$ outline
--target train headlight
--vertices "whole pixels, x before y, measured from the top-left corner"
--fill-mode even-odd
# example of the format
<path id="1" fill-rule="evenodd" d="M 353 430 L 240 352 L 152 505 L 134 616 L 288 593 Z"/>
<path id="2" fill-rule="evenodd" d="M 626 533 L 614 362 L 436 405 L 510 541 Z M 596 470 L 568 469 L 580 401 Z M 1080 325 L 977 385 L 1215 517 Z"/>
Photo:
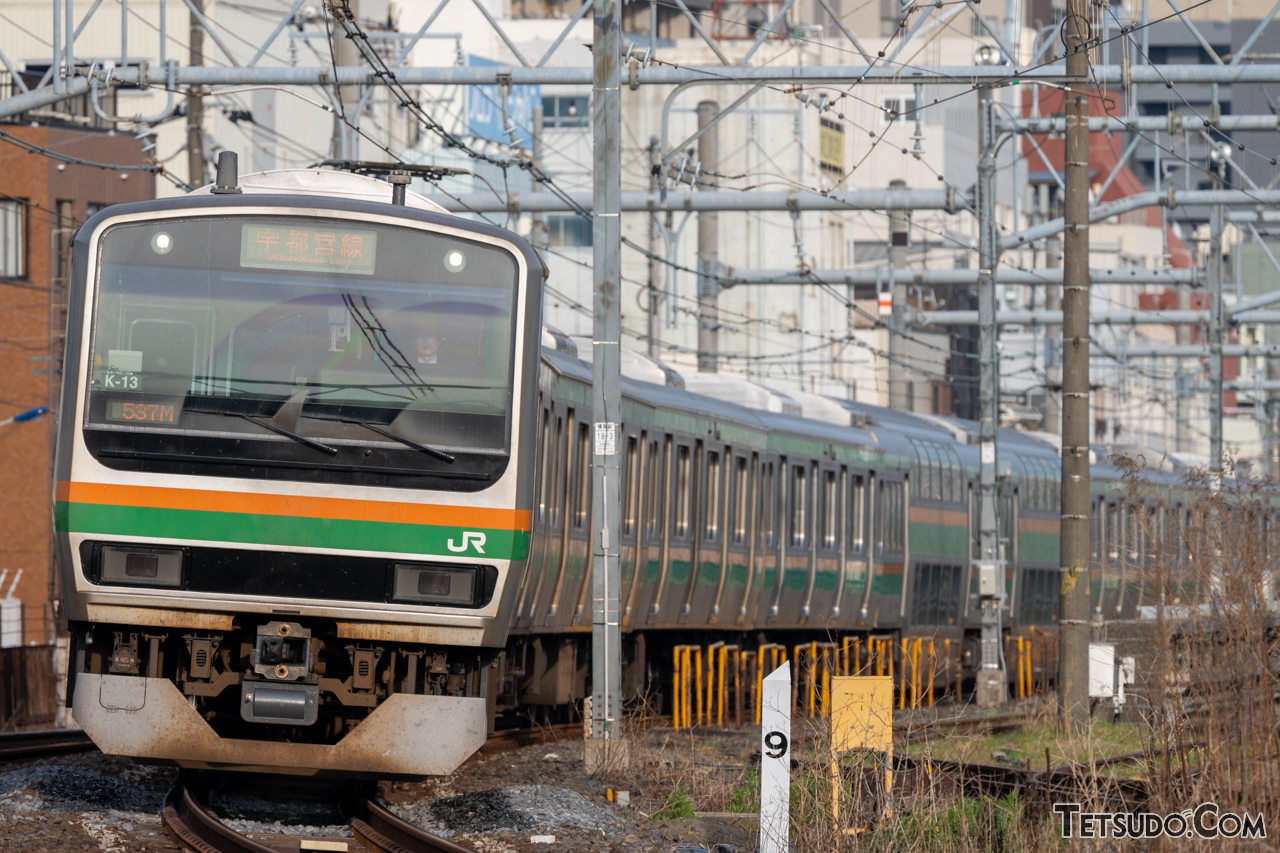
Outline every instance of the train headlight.
<path id="1" fill-rule="evenodd" d="M 478 603 L 481 592 L 480 586 L 481 572 L 477 566 L 395 564 L 393 598 L 397 602 L 459 606 L 474 606 Z"/>
<path id="2" fill-rule="evenodd" d="M 444 265 L 447 270 L 451 272 L 460 272 L 466 267 L 466 256 L 462 251 L 455 249 L 449 249 L 444 256 Z"/>
<path id="3" fill-rule="evenodd" d="M 161 255 L 168 254 L 172 249 L 174 245 L 174 240 L 172 236 L 165 232 L 159 232 L 152 237 L 151 242 L 151 246 L 154 252 Z"/>
<path id="4" fill-rule="evenodd" d="M 100 553 L 99 578 L 100 583 L 155 587 L 166 587 L 177 588 L 182 587 L 184 554 L 182 550 L 121 546 L 103 546 Z"/>

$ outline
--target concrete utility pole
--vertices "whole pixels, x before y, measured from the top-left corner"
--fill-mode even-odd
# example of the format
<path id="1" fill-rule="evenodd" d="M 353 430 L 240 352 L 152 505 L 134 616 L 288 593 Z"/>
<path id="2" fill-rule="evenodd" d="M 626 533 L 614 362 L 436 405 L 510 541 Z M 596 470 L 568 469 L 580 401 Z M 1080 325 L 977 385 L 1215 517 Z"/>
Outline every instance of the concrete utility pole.
<path id="1" fill-rule="evenodd" d="M 359 85 L 344 85 L 339 87 L 337 92 L 341 107 L 342 115 L 334 115 L 330 156 L 335 159 L 358 159 L 358 137 L 347 125 L 359 126 Z M 365 63 L 358 47 L 352 39 L 342 34 L 340 25 L 333 38 L 336 62 L 340 66 L 361 66 Z M 348 0 L 347 4 L 352 19 L 358 22 L 359 0 Z M 335 15 L 343 13 L 335 5 L 330 12 Z"/>
<path id="2" fill-rule="evenodd" d="M 194 85 L 190 88 L 187 100 L 187 123 L 188 183 L 194 188 L 203 186 L 206 182 L 205 173 L 203 130 L 204 111 L 202 86 Z M 189 64 L 194 67 L 203 65 L 203 43 L 204 31 L 197 17 L 204 14 L 204 0 L 191 0 L 191 8 L 189 34 Z"/>
<path id="3" fill-rule="evenodd" d="M 978 577 L 981 608 L 981 658 L 976 680 L 976 703 L 983 708 L 1000 704 L 1005 699 L 1005 681 L 1002 663 L 1000 610 L 1004 596 L 1004 563 L 999 547 L 998 490 L 999 368 L 997 344 L 995 268 L 998 262 L 999 238 L 995 212 L 996 146 L 997 142 L 996 111 L 991 87 L 980 87 L 978 91 L 978 141 L 979 153 L 977 191 L 979 241 L 978 300 L 979 328 L 979 440 L 980 452 Z M 895 315 L 898 306 L 895 293 Z"/>
<path id="4" fill-rule="evenodd" d="M 1090 439 L 1089 408 L 1090 373 L 1089 278 L 1089 118 L 1087 38 L 1090 0 L 1068 0 L 1065 27 L 1066 71 L 1073 81 L 1066 93 L 1064 244 L 1062 448 L 1060 564 L 1062 568 L 1059 629 L 1059 724 L 1064 733 L 1080 733 L 1087 727 L 1089 718 L 1088 678 L 1091 629 L 1089 621 L 1090 551 Z"/>
<path id="5" fill-rule="evenodd" d="M 901 411 L 912 411 L 914 407 L 908 377 L 907 364 L 909 352 L 908 343 L 903 334 L 906 324 L 908 283 L 906 279 L 895 278 L 892 283 L 892 308 L 888 346 L 889 358 L 889 408 Z M 905 210 L 892 210 L 889 217 L 890 227 L 889 263 L 891 269 L 901 270 L 906 268 L 907 247 L 909 238 L 907 214 Z M 901 180 L 890 181 L 890 190 L 905 190 L 906 182 Z"/>
<path id="6" fill-rule="evenodd" d="M 718 293 L 720 284 L 716 276 L 718 269 L 718 213 L 709 211 L 700 211 L 697 216 L 698 234 L 697 254 L 698 264 L 698 313 L 697 356 L 699 372 L 718 372 Z M 704 176 L 699 182 L 704 189 L 714 189 L 717 182 L 714 174 L 718 168 L 718 124 L 699 138 L 699 158 Z M 708 126 L 720 112 L 718 103 L 713 101 L 701 101 L 697 108 L 699 131 Z"/>
<path id="7" fill-rule="evenodd" d="M 1179 453 L 1191 452 L 1191 439 L 1190 422 L 1192 403 L 1190 385 L 1195 378 L 1197 361 L 1178 360 L 1175 375 L 1175 445 Z M 1176 288 L 1176 307 L 1178 311 L 1190 310 L 1191 285 L 1187 284 L 1179 284 Z M 1175 334 L 1176 343 L 1180 346 L 1190 346 L 1190 325 L 1181 324 L 1176 327 Z"/>
<path id="8" fill-rule="evenodd" d="M 662 239 L 657 210 L 650 210 L 648 220 L 648 245 L 650 255 L 648 263 L 648 300 L 647 304 L 648 324 L 648 355 L 655 359 L 660 358 L 660 304 L 661 284 L 664 273 L 659 259 L 662 257 Z M 651 135 L 648 150 L 650 161 L 649 191 L 652 196 L 658 192 L 661 167 L 661 150 L 659 137 Z"/>
<path id="9" fill-rule="evenodd" d="M 621 233 L 620 222 L 621 130 L 620 101 L 620 0 L 593 0 L 593 251 L 593 394 L 592 519 L 592 678 L 591 736 L 585 743 L 584 762 L 589 773 L 622 767 L 628 758 L 621 744 L 622 724 L 620 606 L 620 441 Z"/>
<path id="10" fill-rule="evenodd" d="M 1271 391 L 1267 393 L 1266 412 L 1266 427 L 1265 450 L 1268 462 L 1267 474 L 1273 478 L 1280 479 L 1280 392 Z M 1280 380 L 1280 359 L 1273 356 L 1266 359 L 1268 381 Z M 1268 340 L 1275 340 L 1275 325 L 1268 328 Z"/>
<path id="11" fill-rule="evenodd" d="M 1051 325 L 1046 328 L 1046 379 L 1048 387 L 1046 391 L 1046 416 L 1045 431 L 1061 435 L 1062 329 L 1061 325 Z M 1046 240 L 1046 267 L 1053 269 L 1061 268 L 1062 260 L 1062 239 L 1055 236 Z M 1062 294 L 1060 285 L 1054 284 L 1046 287 L 1046 311 L 1062 311 Z"/>

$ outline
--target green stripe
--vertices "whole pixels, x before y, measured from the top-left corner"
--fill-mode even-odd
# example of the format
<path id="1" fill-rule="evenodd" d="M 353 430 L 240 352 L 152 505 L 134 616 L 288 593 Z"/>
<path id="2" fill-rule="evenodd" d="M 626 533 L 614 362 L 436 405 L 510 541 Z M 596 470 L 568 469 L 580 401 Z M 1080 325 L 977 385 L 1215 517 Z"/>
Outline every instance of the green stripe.
<path id="1" fill-rule="evenodd" d="M 898 574 L 877 574 L 874 578 L 872 585 L 872 593 L 878 595 L 900 595 L 902 591 L 902 576 L 899 572 Z"/>
<path id="2" fill-rule="evenodd" d="M 127 536 L 241 543 L 262 545 L 408 553 L 458 558 L 481 556 L 472 545 L 465 553 L 449 550 L 449 540 L 460 545 L 463 528 L 441 526 L 221 512 L 58 502 L 55 508 L 55 523 L 57 531 L 110 536 Z M 482 556 L 493 559 L 526 560 L 530 535 L 527 531 L 475 528 L 486 536 Z"/>
<path id="3" fill-rule="evenodd" d="M 911 548 L 913 554 L 941 556 L 966 557 L 968 552 L 968 531 L 966 527 L 939 523 L 913 521 L 910 526 Z"/>

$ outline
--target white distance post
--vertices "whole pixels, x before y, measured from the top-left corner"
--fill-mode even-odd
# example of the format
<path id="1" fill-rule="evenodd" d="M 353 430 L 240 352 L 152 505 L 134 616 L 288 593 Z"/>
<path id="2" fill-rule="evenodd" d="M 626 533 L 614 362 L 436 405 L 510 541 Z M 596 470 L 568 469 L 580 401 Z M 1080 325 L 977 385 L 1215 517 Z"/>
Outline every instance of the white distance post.
<path id="1" fill-rule="evenodd" d="M 760 853 L 789 853 L 789 824 L 791 685 L 790 665 L 786 662 L 763 680 L 762 704 Z"/>

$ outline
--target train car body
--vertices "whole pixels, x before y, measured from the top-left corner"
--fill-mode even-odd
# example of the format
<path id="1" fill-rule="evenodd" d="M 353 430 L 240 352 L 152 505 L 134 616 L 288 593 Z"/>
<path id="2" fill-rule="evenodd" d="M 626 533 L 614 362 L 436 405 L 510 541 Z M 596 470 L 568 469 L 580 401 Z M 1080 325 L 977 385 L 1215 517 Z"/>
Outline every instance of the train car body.
<path id="1" fill-rule="evenodd" d="M 74 641 L 68 695 L 75 719 L 106 752 L 174 761 L 184 766 L 409 778 L 450 771 L 482 744 L 488 732 L 488 659 L 505 645 L 528 552 L 541 324 L 542 264 L 522 240 L 508 231 L 459 219 L 411 193 L 407 205 L 392 205 L 389 184 L 352 175 L 305 171 L 248 175 L 236 190 L 112 207 L 93 217 L 76 235 L 56 464 L 56 524 L 63 608 Z"/>
<path id="2" fill-rule="evenodd" d="M 832 648 L 855 638 L 865 651 L 873 639 L 932 641 L 939 660 L 945 647 L 956 663 L 935 668 L 938 679 L 973 676 L 981 620 L 973 571 L 978 461 L 976 424 L 802 395 L 811 406 L 767 399 L 770 391 L 738 379 L 686 375 L 693 390 L 623 377 L 621 547 L 625 690 L 630 698 L 666 691 L 676 647 L 781 647 L 791 654 L 817 644 Z M 544 349 L 539 404 L 539 460 L 530 565 L 518 596 L 511 641 L 495 669 L 495 711 L 527 713 L 530 705 L 571 707 L 586 693 L 589 655 L 590 368 L 570 346 Z M 1003 623 L 1008 636 L 1055 630 L 1057 606 L 1058 456 L 1051 443 L 1002 429 L 1001 538 L 1007 569 Z M 659 370 L 635 372 L 661 380 Z"/>

